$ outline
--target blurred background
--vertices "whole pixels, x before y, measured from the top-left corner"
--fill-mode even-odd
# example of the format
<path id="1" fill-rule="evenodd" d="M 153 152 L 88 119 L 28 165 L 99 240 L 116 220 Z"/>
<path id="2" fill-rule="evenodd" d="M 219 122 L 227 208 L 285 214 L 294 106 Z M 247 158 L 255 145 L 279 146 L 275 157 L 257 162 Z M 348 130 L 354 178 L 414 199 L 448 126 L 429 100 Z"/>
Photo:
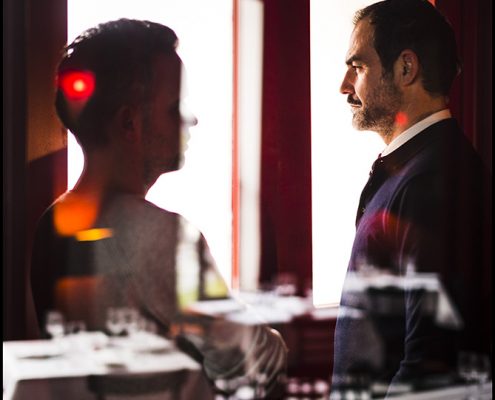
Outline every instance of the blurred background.
<path id="1" fill-rule="evenodd" d="M 204 233 L 221 272 L 232 289 L 250 292 L 262 291 L 303 298 L 322 310 L 313 320 L 299 319 L 297 335 L 287 331 L 285 339 L 299 348 L 299 358 L 311 353 L 303 345 L 319 337 L 326 345 L 325 360 L 297 359 L 301 368 L 330 360 L 332 331 L 354 230 L 355 208 L 371 164 L 383 147 L 375 133 L 353 131 L 344 95 L 339 94 L 353 11 L 373 1 L 277 0 L 223 0 L 111 1 L 53 0 L 47 3 L 33 0 L 3 0 L 3 57 L 3 341 L 30 338 L 29 313 L 30 298 L 25 285 L 35 224 L 43 211 L 75 182 L 84 164 L 78 146 L 57 120 L 54 109 L 54 70 L 63 45 L 83 30 L 100 22 L 121 17 L 147 19 L 171 26 L 181 38 L 178 51 L 186 67 L 187 105 L 200 122 L 192 131 L 184 169 L 162 177 L 150 191 L 147 198 L 159 206 L 181 213 Z M 436 0 L 435 5 L 448 16 L 456 32 L 464 65 L 450 98 L 451 110 L 491 170 L 492 160 L 492 34 L 492 1 Z M 286 306 L 296 310 L 296 302 Z"/>

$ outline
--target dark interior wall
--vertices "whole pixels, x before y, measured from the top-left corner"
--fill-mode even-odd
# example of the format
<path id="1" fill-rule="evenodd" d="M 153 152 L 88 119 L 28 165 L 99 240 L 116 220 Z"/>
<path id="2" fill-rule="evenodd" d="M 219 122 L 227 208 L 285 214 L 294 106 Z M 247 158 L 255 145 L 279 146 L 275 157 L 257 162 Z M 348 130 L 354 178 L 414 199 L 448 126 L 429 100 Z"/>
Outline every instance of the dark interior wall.
<path id="1" fill-rule="evenodd" d="M 474 0 L 470 1 L 458 0 L 436 0 L 436 6 L 450 21 L 455 31 L 458 44 L 459 53 L 462 63 L 462 70 L 453 85 L 450 98 L 450 108 L 488 167 L 492 172 L 492 10 L 492 0 Z"/>
<path id="2" fill-rule="evenodd" d="M 26 112 L 25 57 L 24 50 L 25 36 L 24 1 L 4 0 L 3 5 L 3 336 L 4 340 L 15 338 L 22 334 L 24 330 L 24 325 L 12 322 L 19 309 L 19 300 L 23 304 L 22 298 L 14 293 L 23 293 L 22 279 L 13 267 L 25 265 L 25 250 L 24 246 L 25 228 L 25 188 L 26 166 L 25 162 L 26 124 L 25 120 Z"/>
<path id="3" fill-rule="evenodd" d="M 3 340 L 22 339 L 33 336 L 31 327 L 29 293 L 27 285 L 27 274 L 30 250 L 36 222 L 45 208 L 66 189 L 67 169 L 66 135 L 54 112 L 54 71 L 61 50 L 66 41 L 67 0 L 52 0 L 48 2 L 33 0 L 4 0 L 3 7 L 4 14 L 3 51 L 4 83 L 3 112 L 4 116 L 3 133 L 3 167 L 4 189 L 3 194 L 4 242 L 3 269 L 4 285 Z"/>

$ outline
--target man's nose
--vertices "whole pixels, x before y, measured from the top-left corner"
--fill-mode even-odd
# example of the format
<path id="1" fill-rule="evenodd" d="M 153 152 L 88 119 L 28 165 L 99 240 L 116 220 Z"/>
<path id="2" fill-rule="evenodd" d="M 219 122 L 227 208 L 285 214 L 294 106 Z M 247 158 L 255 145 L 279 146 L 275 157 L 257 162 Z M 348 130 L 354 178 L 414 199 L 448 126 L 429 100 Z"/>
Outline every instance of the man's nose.
<path id="1" fill-rule="evenodd" d="M 181 118 L 182 125 L 188 127 L 192 127 L 197 125 L 198 124 L 198 120 L 196 116 L 191 113 L 187 113 L 187 114 L 182 113 Z"/>
<path id="2" fill-rule="evenodd" d="M 181 101 L 180 108 L 181 124 L 186 127 L 192 127 L 197 125 L 198 124 L 198 120 L 195 115 L 191 112 L 186 103 L 182 102 Z"/>
<path id="3" fill-rule="evenodd" d="M 354 87 L 351 80 L 349 76 L 349 71 L 347 71 L 341 84 L 340 89 L 340 93 L 348 95 L 349 94 L 353 94 L 354 92 Z"/>

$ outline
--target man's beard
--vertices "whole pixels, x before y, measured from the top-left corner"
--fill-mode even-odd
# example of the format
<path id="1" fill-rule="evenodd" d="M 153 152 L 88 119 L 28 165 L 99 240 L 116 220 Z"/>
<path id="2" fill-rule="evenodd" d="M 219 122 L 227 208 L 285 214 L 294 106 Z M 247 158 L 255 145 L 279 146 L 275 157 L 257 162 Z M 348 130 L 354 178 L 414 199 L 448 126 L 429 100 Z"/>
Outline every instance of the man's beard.
<path id="1" fill-rule="evenodd" d="M 359 130 L 369 130 L 378 132 L 383 136 L 389 136 L 393 133 L 397 112 L 399 111 L 402 101 L 402 96 L 399 90 L 392 80 L 384 77 L 381 85 L 374 90 L 367 98 L 367 105 L 360 108 L 354 109 L 353 120 L 353 126 Z M 351 104 L 356 104 L 356 101 L 349 96 L 348 102 Z"/>

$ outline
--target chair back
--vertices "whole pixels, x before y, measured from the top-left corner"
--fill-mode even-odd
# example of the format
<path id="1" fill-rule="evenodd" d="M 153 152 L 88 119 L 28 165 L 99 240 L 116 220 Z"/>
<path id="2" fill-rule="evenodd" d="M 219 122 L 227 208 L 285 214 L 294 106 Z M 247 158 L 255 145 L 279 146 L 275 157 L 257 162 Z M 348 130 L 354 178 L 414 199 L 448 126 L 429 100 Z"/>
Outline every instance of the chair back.
<path id="1" fill-rule="evenodd" d="M 96 395 L 98 400 L 105 400 L 107 396 L 118 397 L 136 397 L 164 392 L 170 393 L 172 399 L 176 399 L 180 398 L 180 394 L 183 386 L 186 380 L 187 370 L 177 370 L 175 371 L 168 371 L 146 374 L 130 374 L 90 375 L 88 378 L 88 387 L 90 391 Z"/>

